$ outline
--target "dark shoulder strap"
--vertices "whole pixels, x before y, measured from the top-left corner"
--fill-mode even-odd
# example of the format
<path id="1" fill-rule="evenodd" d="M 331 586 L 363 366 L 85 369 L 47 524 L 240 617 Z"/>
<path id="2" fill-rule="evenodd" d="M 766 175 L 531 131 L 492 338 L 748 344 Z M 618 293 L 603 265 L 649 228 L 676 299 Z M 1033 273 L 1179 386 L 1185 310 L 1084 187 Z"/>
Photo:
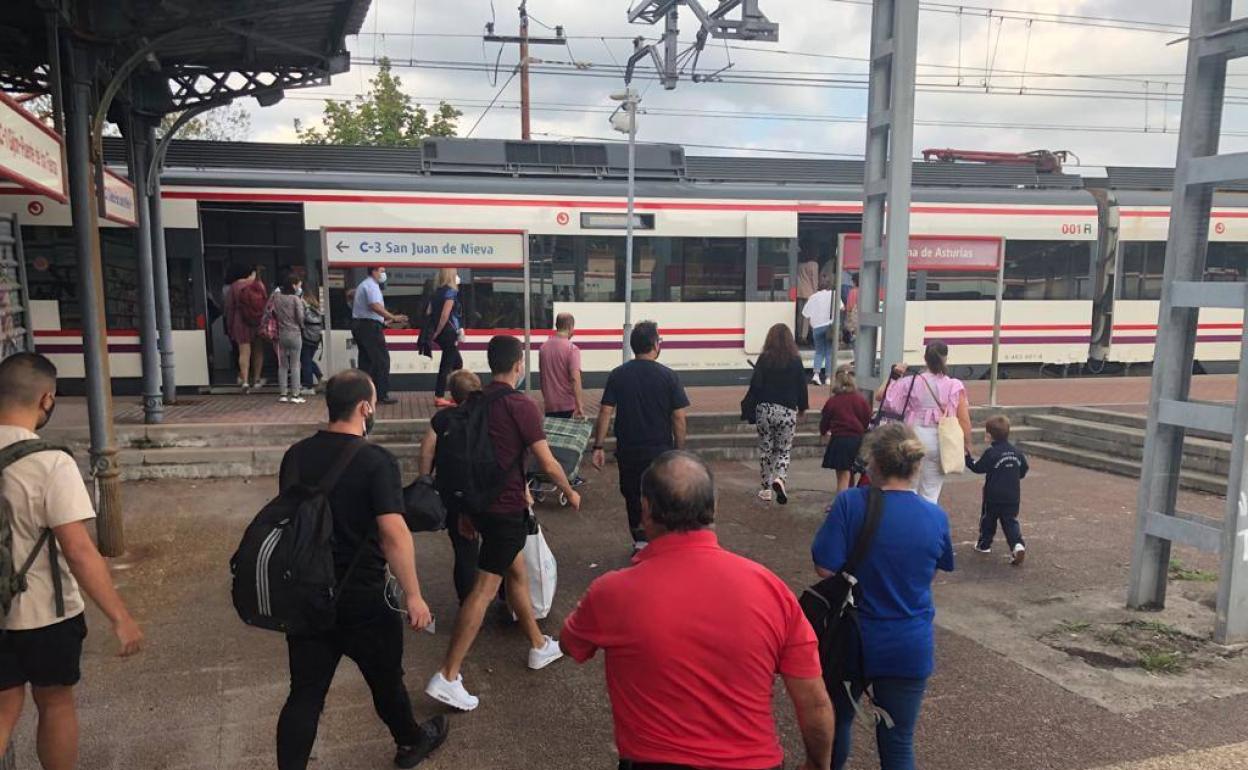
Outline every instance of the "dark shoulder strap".
<path id="1" fill-rule="evenodd" d="M 0 472 L 13 463 L 35 453 L 46 451 L 62 451 L 72 456 L 72 451 L 63 445 L 42 439 L 32 439 L 20 440 L 0 449 Z"/>
<path id="2" fill-rule="evenodd" d="M 364 438 L 357 438 L 348 444 L 339 457 L 323 477 L 317 486 L 323 494 L 328 494 L 336 485 L 340 478 L 357 454 L 367 443 Z"/>
<path id="3" fill-rule="evenodd" d="M 882 519 L 883 512 L 884 494 L 879 488 L 873 486 L 868 488 L 867 497 L 867 509 L 863 526 L 855 543 L 853 551 L 841 571 L 853 575 L 868 553 L 874 540 Z"/>

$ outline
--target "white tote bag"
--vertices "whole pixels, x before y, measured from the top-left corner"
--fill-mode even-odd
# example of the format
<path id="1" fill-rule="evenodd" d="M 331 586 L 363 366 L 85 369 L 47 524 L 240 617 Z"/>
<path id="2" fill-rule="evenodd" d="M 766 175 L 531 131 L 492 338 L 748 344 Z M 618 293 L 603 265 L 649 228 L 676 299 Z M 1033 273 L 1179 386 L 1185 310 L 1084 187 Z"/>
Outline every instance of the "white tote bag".
<path id="1" fill-rule="evenodd" d="M 916 375 L 923 380 L 941 412 L 941 417 L 937 425 L 939 442 L 941 471 L 946 475 L 963 473 L 965 469 L 965 439 L 961 424 L 955 415 L 950 415 L 946 404 L 942 403 L 929 380 L 921 375 Z"/>
<path id="2" fill-rule="evenodd" d="M 536 619 L 545 619 L 552 609 L 557 583 L 557 564 L 553 553 L 549 547 L 540 526 L 534 522 L 534 532 L 527 537 L 523 553 L 528 574 L 530 593 Z"/>

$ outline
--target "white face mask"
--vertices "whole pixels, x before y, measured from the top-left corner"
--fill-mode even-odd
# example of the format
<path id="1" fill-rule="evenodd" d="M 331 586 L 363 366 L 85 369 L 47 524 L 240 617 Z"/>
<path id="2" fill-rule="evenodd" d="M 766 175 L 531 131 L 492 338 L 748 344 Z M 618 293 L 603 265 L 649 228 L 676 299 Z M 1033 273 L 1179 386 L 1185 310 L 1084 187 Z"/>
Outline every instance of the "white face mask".
<path id="1" fill-rule="evenodd" d="M 303 289 L 301 286 L 295 288 L 295 295 L 301 297 L 303 296 Z"/>
<path id="2" fill-rule="evenodd" d="M 387 280 L 387 274 L 385 271 L 381 271 L 378 276 L 378 282 L 384 284 Z"/>

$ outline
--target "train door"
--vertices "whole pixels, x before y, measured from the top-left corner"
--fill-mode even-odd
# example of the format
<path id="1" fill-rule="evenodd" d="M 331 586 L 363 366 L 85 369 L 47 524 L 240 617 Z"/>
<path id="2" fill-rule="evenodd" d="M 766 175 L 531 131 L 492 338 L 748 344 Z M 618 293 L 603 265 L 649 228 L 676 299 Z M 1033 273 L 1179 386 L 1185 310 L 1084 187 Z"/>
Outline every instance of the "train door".
<path id="1" fill-rule="evenodd" d="M 255 267 L 271 292 L 288 272 L 293 270 L 302 275 L 307 268 L 302 204 L 203 202 L 199 209 L 204 258 L 204 290 L 208 307 L 207 346 L 209 353 L 209 377 L 212 385 L 230 385 L 237 381 L 237 363 L 234 346 L 225 332 L 223 288 Z M 272 355 L 267 355 L 264 375 L 270 382 L 275 381 L 276 363 Z"/>
<path id="2" fill-rule="evenodd" d="M 822 277 L 834 283 L 837 252 L 840 234 L 862 232 L 862 216 L 855 214 L 800 214 L 798 223 L 797 294 L 795 313 L 799 345 L 804 348 L 813 347 L 809 324 L 800 315 L 807 298 L 817 291 Z M 842 278 L 842 303 L 852 287 L 850 275 L 846 274 Z"/>

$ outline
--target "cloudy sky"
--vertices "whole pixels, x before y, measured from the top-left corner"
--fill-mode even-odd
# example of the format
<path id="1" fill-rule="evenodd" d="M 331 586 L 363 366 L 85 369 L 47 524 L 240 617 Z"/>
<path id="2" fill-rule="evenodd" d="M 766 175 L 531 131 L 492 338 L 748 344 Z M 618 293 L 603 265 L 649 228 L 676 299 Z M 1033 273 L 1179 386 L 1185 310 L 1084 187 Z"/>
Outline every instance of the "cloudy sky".
<path id="1" fill-rule="evenodd" d="M 915 150 L 931 147 L 1024 151 L 1040 148 L 1071 150 L 1086 165 L 1173 165 L 1187 47 L 1180 40 L 1191 10 L 1185 0 L 980 0 L 973 4 L 929 2 L 921 14 Z M 640 140 L 684 143 L 699 154 L 741 152 L 860 156 L 863 148 L 870 10 L 868 0 L 760 0 L 760 9 L 780 25 L 780 43 L 709 42 L 696 71 L 703 76 L 721 71 L 722 82 L 694 82 L 688 70 L 674 91 L 652 82 L 650 64 L 639 65 L 637 86 L 644 90 Z M 363 91 L 376 68 L 366 63 L 384 55 L 392 59 L 405 91 L 427 106 L 444 99 L 462 109 L 460 136 L 472 129 L 493 97 L 499 99 L 472 132 L 474 137 L 519 138 L 519 79 L 502 88 L 517 63 L 517 48 L 482 43 L 483 24 L 495 18 L 497 34 L 517 33 L 515 0 L 374 0 L 361 34 L 348 42 L 358 63 L 326 88 L 292 92 L 275 108 L 260 109 L 251 104 L 253 141 L 294 141 L 293 121 L 317 122 L 323 98 L 348 98 Z M 635 35 L 656 39 L 658 28 L 627 23 L 628 0 L 529 0 L 533 35 L 554 35 L 540 25 L 563 25 L 568 45 L 534 47 L 531 55 L 543 61 L 532 81 L 534 138 L 609 137 L 610 92 L 623 86 L 619 65 L 627 59 Z M 1223 150 L 1248 150 L 1248 67 L 1233 66 L 1227 97 L 1242 104 L 1228 106 L 1224 119 Z M 681 16 L 681 39 L 692 41 L 697 20 L 687 9 Z M 1242 13 L 1248 0 L 1237 0 L 1236 13 Z"/>

